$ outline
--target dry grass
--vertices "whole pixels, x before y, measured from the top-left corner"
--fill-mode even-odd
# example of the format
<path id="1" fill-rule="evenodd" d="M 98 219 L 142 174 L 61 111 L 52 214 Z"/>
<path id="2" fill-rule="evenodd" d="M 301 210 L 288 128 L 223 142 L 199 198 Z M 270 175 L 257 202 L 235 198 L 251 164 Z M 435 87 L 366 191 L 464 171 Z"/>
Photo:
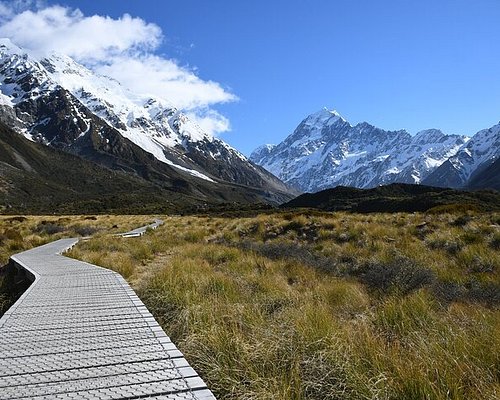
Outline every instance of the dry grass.
<path id="1" fill-rule="evenodd" d="M 151 216 L 100 216 L 0 216 L 0 267 L 5 265 L 11 255 L 64 237 L 82 237 L 93 235 L 97 238 L 113 233 L 123 232 L 144 224 L 151 222 Z M 19 294 L 18 290 L 24 289 L 24 287 L 16 288 L 9 279 L 7 268 L 0 268 L 0 316 L 10 306 Z"/>
<path id="2" fill-rule="evenodd" d="M 24 250 L 41 245 L 54 240 L 65 237 L 83 237 L 93 235 L 98 237 L 112 233 L 125 232 L 138 226 L 151 222 L 151 216 L 110 216 L 104 215 L 90 216 L 0 216 L 0 265 L 5 264 L 11 255 Z"/>
<path id="3" fill-rule="evenodd" d="M 500 285 L 499 214 L 439 215 L 412 214 L 370 215 L 337 214 L 307 215 L 289 213 L 235 219 L 208 217 L 166 217 L 164 226 L 138 239 L 95 238 L 72 249 L 72 256 L 118 270 L 125 275 L 154 315 L 219 398 L 229 399 L 494 399 L 500 396 Z"/>
<path id="4" fill-rule="evenodd" d="M 402 214 L 380 215 L 282 213 L 246 218 L 187 217 L 164 217 L 165 225 L 141 238 L 114 238 L 110 233 L 124 231 L 149 222 L 148 216 L 46 217 L 0 217 L 0 262 L 5 263 L 10 254 L 62 237 L 95 234 L 93 238 L 72 249 L 71 256 L 116 270 L 126 277 L 167 332 L 220 399 L 497 399 L 500 395 L 500 214 Z M 0 303 L 10 304 L 11 298 L 0 295 Z"/>

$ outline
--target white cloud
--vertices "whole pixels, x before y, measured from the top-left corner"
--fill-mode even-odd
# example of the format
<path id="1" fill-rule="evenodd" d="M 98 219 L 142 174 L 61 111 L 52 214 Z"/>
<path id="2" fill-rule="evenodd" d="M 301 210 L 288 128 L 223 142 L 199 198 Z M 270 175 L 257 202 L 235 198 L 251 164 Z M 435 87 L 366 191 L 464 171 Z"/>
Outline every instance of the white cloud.
<path id="1" fill-rule="evenodd" d="M 58 6 L 53 6 L 36 11 L 27 10 L 15 15 L 0 27 L 0 35 L 11 38 L 18 46 L 41 51 L 57 51 L 73 57 L 79 61 L 90 63 L 102 61 L 119 54 L 136 50 L 149 51 L 155 49 L 161 41 L 161 30 L 156 24 L 149 24 L 139 18 L 133 18 L 126 14 L 117 19 L 95 15 L 86 18 L 81 11 Z"/>
<path id="2" fill-rule="evenodd" d="M 130 89 L 137 92 L 145 92 L 162 98 L 171 99 L 177 107 L 187 110 L 201 109 L 216 104 L 236 100 L 235 96 L 225 90 L 216 82 L 202 80 L 191 71 L 178 65 L 174 61 L 150 54 L 132 57 L 124 56 L 114 58 L 112 62 L 100 65 L 96 68 L 99 73 L 110 76 L 121 82 L 127 82 Z"/>
<path id="3" fill-rule="evenodd" d="M 225 102 L 234 101 L 238 98 L 225 89 L 219 83 L 199 78 L 193 70 L 180 65 L 176 61 L 155 54 L 163 39 L 161 28 L 140 18 L 134 18 L 127 14 L 117 19 L 101 15 L 85 16 L 80 10 L 59 6 L 41 7 L 38 3 L 28 0 L 19 0 L 12 2 L 0 2 L 0 37 L 10 38 L 15 44 L 35 52 L 48 53 L 54 51 L 68 55 L 98 72 L 113 77 L 132 90 L 142 94 L 149 94 L 164 98 L 176 106 L 187 111 L 201 127 L 211 134 L 215 134 L 229 130 L 229 120 L 209 107 Z"/>
<path id="4" fill-rule="evenodd" d="M 211 109 L 207 109 L 203 110 L 198 109 L 187 113 L 188 117 L 197 122 L 198 125 L 206 132 L 213 135 L 216 133 L 225 132 L 230 130 L 230 122 L 227 118 L 220 114 L 216 111 Z"/>

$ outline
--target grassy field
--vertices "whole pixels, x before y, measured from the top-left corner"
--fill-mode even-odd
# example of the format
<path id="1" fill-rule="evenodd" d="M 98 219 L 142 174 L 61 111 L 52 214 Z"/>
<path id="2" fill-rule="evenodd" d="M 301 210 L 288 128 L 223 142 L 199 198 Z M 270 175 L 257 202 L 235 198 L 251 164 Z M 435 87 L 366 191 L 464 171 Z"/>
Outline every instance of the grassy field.
<path id="1" fill-rule="evenodd" d="M 165 225 L 139 238 L 114 238 L 110 234 L 150 222 L 150 217 L 33 217 L 20 221 L 4 218 L 0 220 L 0 245 L 2 261 L 11 253 L 63 236 L 94 234 L 93 238 L 76 246 L 68 255 L 116 270 L 127 279 L 189 361 L 220 399 L 497 399 L 500 391 L 500 214 L 362 214 L 302 212 L 224 218 L 211 216 L 163 217 Z"/>
<path id="2" fill-rule="evenodd" d="M 186 357 L 220 399 L 497 399 L 500 394 L 500 214 L 438 215 L 412 214 L 357 214 L 280 213 L 246 218 L 188 217 L 166 217 L 163 227 L 138 239 L 105 238 L 98 236 L 74 248 L 71 256 L 117 270 L 125 276 Z"/>

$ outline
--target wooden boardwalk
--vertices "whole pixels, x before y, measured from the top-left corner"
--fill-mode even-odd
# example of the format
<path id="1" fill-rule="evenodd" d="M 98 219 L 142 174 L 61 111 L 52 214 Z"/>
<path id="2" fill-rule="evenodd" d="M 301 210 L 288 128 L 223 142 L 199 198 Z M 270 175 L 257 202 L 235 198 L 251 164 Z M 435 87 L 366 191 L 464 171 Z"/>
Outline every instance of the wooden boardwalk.
<path id="1" fill-rule="evenodd" d="M 163 223 L 163 221 L 159 219 L 156 219 L 152 224 L 137 228 L 133 230 L 123 233 L 117 234 L 117 236 L 126 237 L 136 237 L 144 235 L 146 233 L 147 229 L 155 229 Z"/>
<path id="2" fill-rule="evenodd" d="M 59 254 L 76 244 L 79 239 L 63 239 L 13 256 L 12 261 L 32 274 L 34 281 L 30 287 L 0 320 L 0 399 L 90 399 L 193 399 L 204 400 L 215 399 L 202 380 L 190 366 L 123 278 L 115 272 L 87 263 L 65 257 Z"/>

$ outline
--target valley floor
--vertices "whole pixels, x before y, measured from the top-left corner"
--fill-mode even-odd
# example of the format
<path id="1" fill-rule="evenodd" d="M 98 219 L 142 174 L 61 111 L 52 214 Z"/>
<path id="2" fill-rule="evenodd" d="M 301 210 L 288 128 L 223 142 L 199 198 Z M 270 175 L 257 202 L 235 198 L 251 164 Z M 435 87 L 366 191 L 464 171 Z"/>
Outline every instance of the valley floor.
<path id="1" fill-rule="evenodd" d="M 500 214 L 373 214 L 323 213 L 302 211 L 243 217 L 192 216 L 188 217 L 163 217 L 164 225 L 133 241 L 109 235 L 151 221 L 148 216 L 56 217 L 1 217 L 0 222 L 1 262 L 5 262 L 8 255 L 62 236 L 95 234 L 92 239 L 82 242 L 70 252 L 70 256 L 118 271 L 127 279 L 156 318 L 219 399 L 495 399 L 500 393 Z"/>

